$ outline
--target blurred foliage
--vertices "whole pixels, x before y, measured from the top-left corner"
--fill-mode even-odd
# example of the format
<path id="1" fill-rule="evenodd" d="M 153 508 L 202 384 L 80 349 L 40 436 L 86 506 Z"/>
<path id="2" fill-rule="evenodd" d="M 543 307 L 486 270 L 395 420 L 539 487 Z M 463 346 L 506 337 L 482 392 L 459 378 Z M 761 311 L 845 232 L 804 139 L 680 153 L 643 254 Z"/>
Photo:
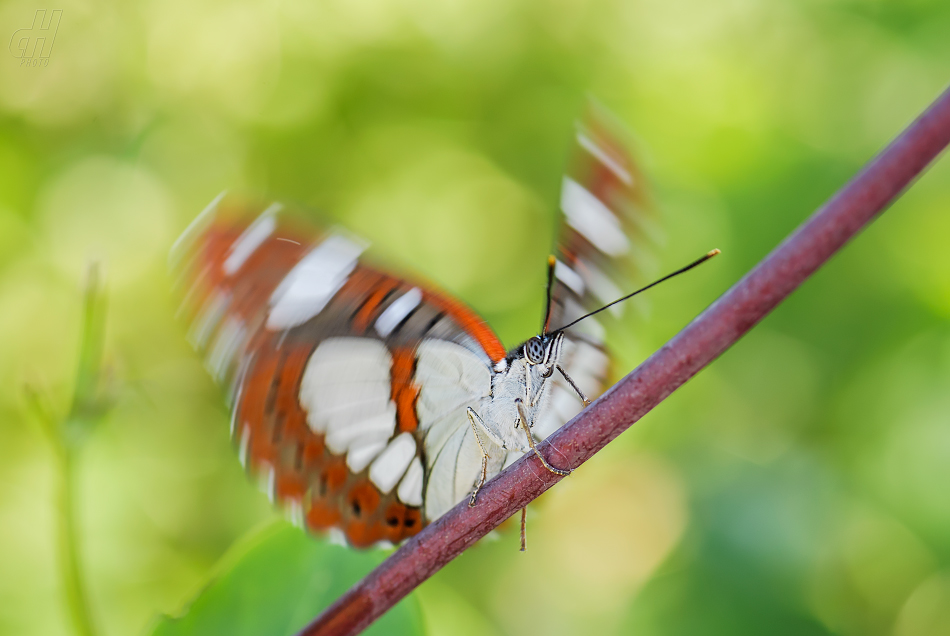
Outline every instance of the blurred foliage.
<path id="1" fill-rule="evenodd" d="M 48 67 L 23 69 L 9 53 L 0 54 L 0 584 L 0 633 L 50 636 L 71 633 L 55 557 L 55 458 L 38 427 L 30 426 L 23 386 L 47 386 L 56 412 L 67 412 L 74 381 L 81 308 L 75 292 L 90 258 L 103 263 L 111 287 L 105 357 L 116 378 L 116 399 L 76 464 L 79 533 L 94 622 L 105 635 L 143 633 L 159 613 L 179 614 L 235 540 L 277 514 L 244 476 L 231 448 L 223 400 L 183 338 L 165 272 L 165 255 L 176 234 L 223 188 L 293 200 L 332 215 L 372 240 L 381 253 L 428 276 L 474 305 L 511 345 L 535 329 L 559 188 L 574 119 L 589 91 L 635 130 L 667 239 L 656 251 L 657 271 L 670 270 L 715 246 L 724 256 L 639 300 L 611 331 L 621 372 L 633 367 L 747 270 L 937 96 L 950 76 L 950 4 L 943 0 L 594 0 L 583 2 L 424 0 L 224 2 L 62 0 L 63 15 Z M 950 634 L 950 249 L 950 163 L 944 160 L 923 177 L 898 203 L 739 344 L 529 511 L 529 552 L 518 554 L 517 532 L 501 532 L 446 567 L 415 594 L 428 634 L 814 634 L 925 636 Z M 12 0 L 0 5 L 4 33 L 30 27 L 36 5 Z"/>
<path id="2" fill-rule="evenodd" d="M 155 627 L 152 636 L 205 636 L 211 634 L 226 634 L 234 636 L 293 636 L 324 608 L 328 606 L 387 556 L 381 551 L 354 551 L 345 547 L 312 540 L 287 522 L 278 522 L 243 541 L 224 557 L 212 582 L 179 618 L 163 618 Z M 416 598 L 409 596 L 363 633 L 371 635 L 408 636 L 423 633 Z"/>

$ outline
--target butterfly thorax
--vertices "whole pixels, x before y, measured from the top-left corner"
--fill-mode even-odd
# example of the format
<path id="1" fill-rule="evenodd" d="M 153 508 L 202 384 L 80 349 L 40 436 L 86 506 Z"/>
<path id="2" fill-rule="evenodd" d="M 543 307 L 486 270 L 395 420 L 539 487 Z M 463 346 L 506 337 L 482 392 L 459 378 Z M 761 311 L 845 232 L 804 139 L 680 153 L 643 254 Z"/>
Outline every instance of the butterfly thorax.
<path id="1" fill-rule="evenodd" d="M 549 393 L 550 379 L 560 359 L 563 334 L 557 334 L 543 339 L 533 338 L 513 350 L 506 360 L 503 370 L 496 370 L 492 378 L 491 396 L 482 407 L 480 415 L 492 441 L 506 449 L 525 451 L 529 449 L 519 402 L 528 420 L 527 425 L 532 426 L 544 407 Z M 532 344 L 541 344 L 541 348 L 529 349 Z"/>

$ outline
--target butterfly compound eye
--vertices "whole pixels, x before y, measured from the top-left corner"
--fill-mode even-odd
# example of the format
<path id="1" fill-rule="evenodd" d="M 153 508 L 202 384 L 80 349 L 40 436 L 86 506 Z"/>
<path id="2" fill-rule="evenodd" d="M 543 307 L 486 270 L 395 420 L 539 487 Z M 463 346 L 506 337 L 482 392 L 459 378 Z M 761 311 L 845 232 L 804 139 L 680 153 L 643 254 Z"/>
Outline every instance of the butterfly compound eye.
<path id="1" fill-rule="evenodd" d="M 538 364 L 542 362 L 544 354 L 544 349 L 540 337 L 533 337 L 526 342 L 525 347 L 525 354 L 529 362 L 533 364 Z"/>

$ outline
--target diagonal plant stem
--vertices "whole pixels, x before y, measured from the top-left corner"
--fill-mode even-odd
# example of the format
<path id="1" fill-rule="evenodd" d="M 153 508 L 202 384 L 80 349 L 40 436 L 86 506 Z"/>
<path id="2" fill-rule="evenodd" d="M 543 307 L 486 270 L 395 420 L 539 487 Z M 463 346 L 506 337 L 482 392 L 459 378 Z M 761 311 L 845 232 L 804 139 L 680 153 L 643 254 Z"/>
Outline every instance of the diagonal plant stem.
<path id="1" fill-rule="evenodd" d="M 577 468 L 737 341 L 891 203 L 950 143 L 950 92 L 949 88 L 912 124 L 834 196 L 752 270 L 652 356 L 538 447 L 547 457 L 557 457 L 559 468 Z M 537 458 L 528 454 L 483 487 L 476 507 L 461 503 L 417 534 L 300 632 L 300 636 L 357 634 L 439 569 L 562 478 L 544 469 Z"/>

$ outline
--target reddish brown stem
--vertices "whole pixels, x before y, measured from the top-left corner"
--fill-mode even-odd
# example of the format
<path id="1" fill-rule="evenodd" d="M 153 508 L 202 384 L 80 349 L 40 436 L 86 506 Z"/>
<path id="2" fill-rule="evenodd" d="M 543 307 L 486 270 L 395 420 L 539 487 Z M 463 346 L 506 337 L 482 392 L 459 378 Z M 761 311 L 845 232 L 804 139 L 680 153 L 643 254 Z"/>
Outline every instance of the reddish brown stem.
<path id="1" fill-rule="evenodd" d="M 538 447 L 548 457 L 555 458 L 559 468 L 577 468 L 727 349 L 783 300 L 905 189 L 950 142 L 950 88 L 854 178 L 752 270 L 651 357 Z M 562 478 L 545 469 L 534 455 L 528 454 L 482 488 L 475 508 L 463 502 L 416 535 L 300 632 L 300 636 L 357 634 L 427 578 Z"/>

